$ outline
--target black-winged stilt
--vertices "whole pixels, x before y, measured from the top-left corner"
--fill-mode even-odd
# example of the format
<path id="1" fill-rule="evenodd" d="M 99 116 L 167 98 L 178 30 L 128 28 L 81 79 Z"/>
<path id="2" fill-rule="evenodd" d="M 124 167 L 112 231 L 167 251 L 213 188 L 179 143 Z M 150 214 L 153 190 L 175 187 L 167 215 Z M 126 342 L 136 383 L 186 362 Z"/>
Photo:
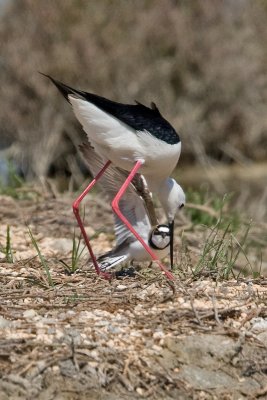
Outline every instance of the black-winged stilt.
<path id="1" fill-rule="evenodd" d="M 119 205 L 121 211 L 146 244 L 151 249 L 159 260 L 167 256 L 170 250 L 170 231 L 168 225 L 158 224 L 153 206 L 150 202 L 147 202 L 148 196 L 145 194 L 147 190 L 144 181 L 138 173 L 128 187 Z M 151 257 L 141 244 L 129 230 L 123 222 L 114 213 L 115 223 L 116 247 L 100 257 L 97 260 L 101 272 L 105 272 L 118 265 L 124 263 L 131 261 L 149 261 Z M 125 172 L 111 165 L 99 182 L 108 198 L 111 202 L 126 179 Z M 95 176 L 99 170 L 103 168 L 104 162 L 89 143 L 79 146 L 79 147 L 92 175 Z"/>
<path id="2" fill-rule="evenodd" d="M 151 192 L 156 193 L 166 214 L 170 230 L 170 253 L 171 269 L 173 265 L 173 244 L 174 218 L 178 209 L 184 206 L 185 200 L 184 192 L 175 180 L 169 177 L 178 162 L 181 150 L 180 138 L 172 126 L 163 118 L 155 104 L 150 108 L 139 103 L 132 105 L 118 103 L 97 95 L 74 89 L 46 75 L 55 85 L 71 105 L 76 116 L 86 133 L 89 141 L 97 153 L 101 155 L 106 161 L 105 165 L 95 178 L 73 204 L 73 210 L 85 240 L 91 256 L 96 267 L 97 263 L 84 229 L 79 213 L 79 204 L 92 187 L 112 163 L 118 167 L 130 172 L 124 183 L 112 201 L 113 210 L 149 253 L 151 254 L 140 236 L 119 210 L 119 202 L 137 171 L 144 175 Z M 173 279 L 171 273 L 169 279 Z"/>

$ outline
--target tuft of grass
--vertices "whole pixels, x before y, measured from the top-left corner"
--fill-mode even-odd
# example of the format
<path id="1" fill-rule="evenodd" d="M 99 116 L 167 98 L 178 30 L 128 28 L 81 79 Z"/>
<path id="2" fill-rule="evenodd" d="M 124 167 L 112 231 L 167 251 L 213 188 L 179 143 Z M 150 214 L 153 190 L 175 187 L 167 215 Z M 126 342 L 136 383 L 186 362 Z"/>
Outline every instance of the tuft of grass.
<path id="1" fill-rule="evenodd" d="M 71 275 L 77 271 L 80 259 L 83 253 L 86 248 L 86 244 L 81 247 L 82 239 L 82 237 L 81 232 L 77 239 L 76 234 L 74 229 L 73 235 L 72 244 L 72 251 L 71 255 L 70 264 L 69 264 L 65 261 L 61 259 L 59 261 L 66 269 L 67 273 Z M 90 240 L 96 239 L 104 229 L 104 227 L 100 227 L 91 237 Z M 110 239 L 114 238 L 113 234 Z"/>
<path id="2" fill-rule="evenodd" d="M 33 245 L 36 250 L 42 266 L 46 274 L 47 279 L 49 286 L 54 287 L 54 283 L 51 276 L 49 267 L 45 259 L 40 250 L 36 240 L 35 239 L 29 227 L 28 228 L 28 232 L 31 239 L 31 241 Z"/>
<path id="3" fill-rule="evenodd" d="M 239 240 L 237 238 L 233 232 L 233 228 L 230 221 L 225 227 L 221 214 L 213 229 L 212 227 L 206 240 L 201 254 L 196 266 L 194 267 L 192 271 L 195 276 L 206 275 L 206 274 L 215 276 L 218 279 L 228 279 L 232 276 L 236 280 L 243 270 L 244 275 L 248 266 L 253 275 L 253 268 L 246 254 L 245 246 L 251 226 L 250 223 L 245 225 L 245 228 Z M 236 276 L 234 269 L 241 254 L 246 262 L 242 269 Z"/>
<path id="4" fill-rule="evenodd" d="M 74 230 L 72 242 L 72 245 L 71 262 L 69 266 L 64 260 L 59 260 L 64 266 L 68 272 L 70 274 L 71 274 L 75 273 L 78 268 L 79 261 L 85 248 L 85 246 L 84 245 L 81 249 L 81 233 L 77 239 L 76 237 L 75 230 Z"/>
<path id="5" fill-rule="evenodd" d="M 11 242 L 10 227 L 8 224 L 7 226 L 6 241 L 6 245 L 1 250 L 2 253 L 4 254 L 6 262 L 9 263 L 14 263 L 14 260 L 12 247 Z"/>
<path id="6" fill-rule="evenodd" d="M 7 225 L 7 230 L 6 243 L 6 247 L 5 251 L 6 261 L 9 263 L 13 263 L 14 261 L 12 248 L 11 241 L 10 231 L 10 227 L 11 226 Z"/>
<path id="7" fill-rule="evenodd" d="M 225 196 L 221 199 L 211 197 L 211 200 L 205 200 L 200 193 L 194 192 L 194 198 L 201 203 L 195 205 L 193 202 L 187 212 L 192 215 L 194 227 L 189 236 L 192 240 L 196 232 L 196 238 L 199 242 L 200 248 L 200 252 L 192 253 L 186 234 L 182 236 L 182 247 L 179 257 L 179 263 L 180 267 L 177 268 L 177 274 L 187 276 L 192 276 L 198 279 L 206 276 L 210 276 L 216 279 L 228 279 L 232 277 L 236 279 L 242 276 L 252 275 L 254 277 L 259 276 L 260 266 L 252 265 L 248 255 L 252 246 L 249 236 L 252 223 L 244 222 L 240 214 L 232 212 L 229 206 L 230 196 Z M 199 235 L 200 231 L 203 238 L 202 245 L 199 239 Z M 207 226 L 202 223 L 207 221 Z"/>

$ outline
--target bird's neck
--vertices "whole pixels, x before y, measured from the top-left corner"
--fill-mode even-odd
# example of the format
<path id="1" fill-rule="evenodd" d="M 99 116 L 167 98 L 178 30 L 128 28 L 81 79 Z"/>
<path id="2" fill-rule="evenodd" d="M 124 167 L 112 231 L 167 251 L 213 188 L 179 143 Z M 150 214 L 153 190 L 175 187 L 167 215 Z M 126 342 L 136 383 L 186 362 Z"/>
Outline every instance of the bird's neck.
<path id="1" fill-rule="evenodd" d="M 151 192 L 157 194 L 162 190 L 161 188 L 166 186 L 166 181 L 167 183 L 168 179 L 158 179 L 158 176 L 156 180 L 154 177 L 155 176 L 147 176 L 146 174 L 146 180 L 148 187 L 150 191 Z"/>
<path id="2" fill-rule="evenodd" d="M 166 215 L 167 217 L 169 210 L 169 197 L 171 189 L 170 180 L 170 178 L 164 179 L 160 181 L 156 181 L 152 179 L 147 178 L 147 182 L 149 190 L 157 195 L 158 198 L 161 204 Z"/>

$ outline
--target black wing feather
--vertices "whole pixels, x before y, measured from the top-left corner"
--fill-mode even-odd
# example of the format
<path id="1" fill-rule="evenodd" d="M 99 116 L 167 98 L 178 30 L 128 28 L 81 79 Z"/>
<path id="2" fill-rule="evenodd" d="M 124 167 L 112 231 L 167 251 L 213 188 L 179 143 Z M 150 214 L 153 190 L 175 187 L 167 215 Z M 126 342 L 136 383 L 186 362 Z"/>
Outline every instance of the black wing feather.
<path id="1" fill-rule="evenodd" d="M 147 131 L 155 137 L 169 144 L 176 144 L 180 142 L 179 136 L 169 122 L 162 117 L 155 103 L 152 103 L 152 109 L 138 102 L 136 105 L 119 103 L 91 93 L 75 89 L 56 80 L 50 76 L 43 74 L 45 76 L 49 78 L 69 103 L 69 95 L 71 95 L 83 99 L 93 104 L 105 112 L 110 114 L 137 131 Z"/>

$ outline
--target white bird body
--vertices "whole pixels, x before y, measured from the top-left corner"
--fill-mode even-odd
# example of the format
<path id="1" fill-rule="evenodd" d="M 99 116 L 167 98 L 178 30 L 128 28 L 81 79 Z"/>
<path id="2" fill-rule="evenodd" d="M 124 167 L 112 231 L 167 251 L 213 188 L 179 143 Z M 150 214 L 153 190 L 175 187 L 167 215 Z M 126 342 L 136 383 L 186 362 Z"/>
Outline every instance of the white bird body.
<path id="1" fill-rule="evenodd" d="M 151 246 L 157 257 L 161 259 L 167 256 L 170 250 L 169 244 L 170 242 L 170 233 L 167 225 L 161 225 L 151 226 L 149 212 L 144 200 L 138 194 L 141 185 L 143 191 L 147 190 L 144 186 L 143 178 L 138 174 L 135 181 L 128 186 L 125 196 L 120 201 L 120 208 L 123 214 L 146 243 Z M 131 261 L 138 261 L 140 262 L 152 260 L 149 255 L 142 245 L 114 213 L 115 224 L 116 245 L 114 249 L 103 255 L 98 258 L 99 266 L 102 271 L 107 270 L 119 264 Z M 108 197 L 111 201 L 125 180 L 125 172 L 111 165 L 107 171 L 102 177 L 99 182 Z M 91 173 L 95 176 L 99 170 L 103 167 L 104 162 L 100 156 L 94 151 L 93 147 L 86 143 L 79 147 Z M 138 190 L 135 186 L 136 181 L 136 185 L 138 179 Z"/>
<path id="2" fill-rule="evenodd" d="M 69 95 L 69 100 L 73 108 L 74 113 L 81 124 L 88 137 L 89 141 L 95 149 L 95 151 L 107 160 L 109 160 L 118 167 L 125 170 L 130 171 L 137 160 L 145 161 L 139 171 L 147 177 L 155 189 L 159 187 L 159 183 L 171 174 L 178 162 L 181 150 L 181 142 L 171 145 L 161 140 L 159 140 L 146 130 L 142 131 L 137 131 L 115 117 L 103 111 L 98 107 L 91 103 L 82 99 Z"/>

